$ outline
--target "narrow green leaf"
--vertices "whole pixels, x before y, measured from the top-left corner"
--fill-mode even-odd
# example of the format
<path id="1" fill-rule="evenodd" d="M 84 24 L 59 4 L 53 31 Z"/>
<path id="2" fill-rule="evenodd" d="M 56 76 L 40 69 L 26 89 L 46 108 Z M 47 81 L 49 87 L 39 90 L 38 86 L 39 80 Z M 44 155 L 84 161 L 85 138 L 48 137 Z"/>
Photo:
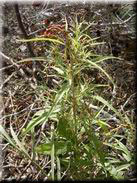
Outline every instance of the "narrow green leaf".
<path id="1" fill-rule="evenodd" d="M 100 96 L 91 96 L 92 98 L 97 100 L 104 104 L 105 105 L 110 109 L 123 121 L 123 119 L 120 113 L 110 104 L 104 99 Z"/>
<path id="2" fill-rule="evenodd" d="M 105 42 L 99 42 L 95 43 L 91 43 L 90 47 L 91 46 L 92 47 L 93 46 L 102 45 L 100 44 L 105 44 Z"/>
<path id="3" fill-rule="evenodd" d="M 102 143 L 100 140 L 98 140 L 97 136 L 92 132 L 91 136 L 93 144 L 94 144 L 94 146 L 96 154 L 98 154 L 98 156 L 100 159 L 101 164 L 104 165 L 105 161 L 105 157 L 106 157 L 105 153 L 102 151 L 100 151 L 101 148 L 103 144 Z"/>
<path id="4" fill-rule="evenodd" d="M 32 57 L 24 59 L 18 61 L 18 64 L 21 64 L 27 62 L 40 61 L 47 61 L 47 58 L 45 57 Z"/>
<path id="5" fill-rule="evenodd" d="M 103 62 L 103 61 L 111 59 L 117 59 L 121 60 L 121 58 L 117 57 L 110 56 L 106 56 L 106 57 L 101 58 L 97 61 L 95 62 L 98 63 Z"/>
<path id="6" fill-rule="evenodd" d="M 20 149 L 25 155 L 27 155 L 28 158 L 29 156 L 29 155 L 24 146 L 19 140 L 13 129 L 11 125 L 10 126 L 11 133 L 13 137 L 13 138 Z"/>
<path id="7" fill-rule="evenodd" d="M 130 162 L 132 159 L 130 153 L 127 154 L 123 153 L 122 154 L 123 156 L 127 162 Z"/>
<path id="8" fill-rule="evenodd" d="M 116 167 L 117 172 L 119 172 L 123 170 L 128 170 L 128 168 L 132 165 L 130 164 L 125 164 L 123 165 L 122 165 L 118 167 Z"/>
<path id="9" fill-rule="evenodd" d="M 114 85 L 115 87 L 115 85 L 112 79 L 106 72 L 103 68 L 102 70 L 102 67 L 101 67 L 97 64 L 89 60 L 86 60 L 86 63 L 88 63 L 98 69 L 103 72 L 112 83 Z"/>
<path id="10" fill-rule="evenodd" d="M 122 151 L 126 153 L 127 154 L 129 154 L 129 152 L 126 146 L 118 140 L 116 139 L 117 142 Z"/>
<path id="11" fill-rule="evenodd" d="M 6 139 L 13 147 L 16 147 L 16 145 L 11 138 L 7 133 L 3 127 L 2 126 L 1 124 L 0 127 L 0 132 Z"/>
<path id="12" fill-rule="evenodd" d="M 64 71 L 61 69 L 57 67 L 53 66 L 52 68 L 57 71 L 60 75 L 64 75 Z"/>
<path id="13" fill-rule="evenodd" d="M 27 127 L 28 128 L 24 129 L 23 134 L 26 135 L 31 129 L 40 124 L 44 122 L 47 122 L 48 120 L 52 115 L 54 111 L 54 110 L 59 102 L 62 98 L 64 95 L 69 89 L 67 84 L 65 84 L 57 94 L 54 101 L 52 106 L 47 113 L 47 111 L 46 111 L 40 116 L 38 118 L 34 119 L 31 121 L 30 122 Z"/>
<path id="14" fill-rule="evenodd" d="M 61 171 L 60 158 L 59 160 L 58 155 L 56 159 L 57 163 L 57 179 L 58 181 L 61 180 Z"/>
<path id="15" fill-rule="evenodd" d="M 51 155 L 51 171 L 52 181 L 56 180 L 55 179 L 54 175 L 55 177 L 54 172 L 55 156 L 55 150 L 54 143 L 52 144 Z"/>
<path id="16" fill-rule="evenodd" d="M 43 41 L 47 41 L 55 43 L 58 43 L 63 45 L 65 44 L 61 41 L 57 39 L 43 38 L 33 38 L 31 39 L 24 39 L 18 40 L 16 41 L 25 42 L 36 42 Z"/>

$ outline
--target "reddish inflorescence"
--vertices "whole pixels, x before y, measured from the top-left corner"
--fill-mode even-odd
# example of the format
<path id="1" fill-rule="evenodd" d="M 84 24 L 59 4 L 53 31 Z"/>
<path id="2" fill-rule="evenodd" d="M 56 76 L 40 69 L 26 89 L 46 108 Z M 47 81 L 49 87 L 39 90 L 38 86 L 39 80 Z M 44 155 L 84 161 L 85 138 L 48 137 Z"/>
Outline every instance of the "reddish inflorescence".
<path id="1" fill-rule="evenodd" d="M 53 25 L 49 25 L 47 29 L 45 30 L 47 31 L 44 31 L 43 35 L 46 37 L 58 36 L 62 33 L 63 35 L 65 31 L 65 26 L 64 25 L 56 24 L 51 24 Z"/>

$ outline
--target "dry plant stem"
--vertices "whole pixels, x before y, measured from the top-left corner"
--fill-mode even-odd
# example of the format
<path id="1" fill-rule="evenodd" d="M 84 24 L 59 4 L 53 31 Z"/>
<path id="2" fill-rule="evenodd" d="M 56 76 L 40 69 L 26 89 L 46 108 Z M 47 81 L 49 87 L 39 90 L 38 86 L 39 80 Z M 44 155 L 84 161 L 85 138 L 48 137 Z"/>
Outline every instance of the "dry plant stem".
<path id="1" fill-rule="evenodd" d="M 21 16 L 19 11 L 19 7 L 18 4 L 15 4 L 14 6 L 17 18 L 19 26 L 19 27 L 21 30 L 23 34 L 25 39 L 29 39 L 29 37 L 26 32 L 26 31 L 22 22 Z M 32 57 L 35 57 L 35 55 L 33 51 L 30 43 L 28 41 L 27 43 L 28 49 L 30 53 L 31 58 Z"/>
<path id="2" fill-rule="evenodd" d="M 117 25 L 122 25 L 128 23 L 131 19 L 132 21 L 132 17 L 133 18 L 137 15 L 135 14 L 134 14 L 126 20 L 125 21 L 119 20 L 122 22 L 118 22 L 106 23 L 102 23 L 100 24 L 96 23 L 92 23 L 92 26 L 99 26 L 97 25 L 101 26 L 105 26 L 114 25 L 112 26 Z M 117 18 L 118 18 L 118 17 L 117 16 Z"/>
<path id="3" fill-rule="evenodd" d="M 8 91 L 11 103 L 10 104 L 12 109 L 13 107 L 13 110 L 15 110 L 14 106 L 15 107 L 14 105 L 13 98 L 11 90 Z M 12 118 L 12 117 L 13 116 L 9 117 Z"/>
<path id="4" fill-rule="evenodd" d="M 35 31 L 28 34 L 28 36 L 31 36 L 36 34 L 40 32 L 42 32 L 46 30 L 46 28 L 42 28 L 40 29 L 39 29 Z"/>
<path id="5" fill-rule="evenodd" d="M 21 173 L 22 174 L 20 174 L 18 179 L 22 178 L 21 177 L 27 169 L 31 164 L 31 161 L 29 161 L 27 165 Z"/>
<path id="6" fill-rule="evenodd" d="M 61 179 L 62 181 L 63 178 L 67 173 L 70 167 L 70 161 L 69 164 L 66 170 L 64 171 L 62 176 Z"/>
<path id="7" fill-rule="evenodd" d="M 2 71 L 10 68 L 14 66 L 13 65 L 9 65 L 9 66 L 4 67 L 0 69 L 0 71 Z"/>
<path id="8" fill-rule="evenodd" d="M 17 135 L 19 135 L 26 124 L 30 115 L 31 112 L 34 105 L 34 104 L 35 103 L 31 104 L 31 106 L 27 116 L 24 123 L 23 124 L 20 129 Z"/>
<path id="9" fill-rule="evenodd" d="M 42 168 L 42 170 L 49 164 L 51 163 L 51 160 L 49 160 Z M 35 179 L 37 179 L 41 172 L 41 169 L 36 176 Z M 44 159 L 44 161 L 45 161 L 45 160 Z M 43 164 L 44 164 L 44 163 L 43 162 Z"/>
<path id="10" fill-rule="evenodd" d="M 127 23 L 131 20 L 137 15 L 135 14 L 134 14 L 128 18 L 128 19 L 124 21 L 121 19 L 120 18 L 117 14 L 115 14 L 116 16 L 121 22 L 120 24 L 124 24 Z"/>
<path id="11" fill-rule="evenodd" d="M 14 6 L 17 19 L 19 26 L 19 27 L 21 30 L 23 34 L 25 39 L 29 39 L 30 38 L 27 34 L 23 24 L 19 10 L 19 7 L 17 3 L 14 5 Z M 32 48 L 31 43 L 27 42 L 28 49 L 30 53 L 30 55 L 31 57 L 35 57 L 35 55 Z M 36 79 L 35 79 L 34 75 L 36 68 L 36 64 L 34 60 L 33 63 L 33 79 L 36 85 Z"/>
<path id="12" fill-rule="evenodd" d="M 5 115 L 1 118 L 0 119 L 1 120 L 2 120 L 11 116 L 12 115 L 18 115 L 24 112 L 28 112 L 26 111 L 30 112 L 34 111 L 32 112 L 36 111 L 35 112 L 39 110 L 43 110 L 46 108 L 41 107 L 37 108 L 29 109 L 31 105 L 26 108 L 18 112 L 13 113 L 11 114 Z M 5 109 L 8 105 L 9 101 L 9 99 L 8 99 L 4 107 Z M 0 111 L 0 113 L 1 113 L 5 110 L 4 109 Z M 25 119 L 25 121 L 26 121 L 26 120 Z"/>
<path id="13" fill-rule="evenodd" d="M 6 83 L 15 75 L 15 72 L 11 74 L 3 83 L 2 85 L 1 83 L 0 90 L 1 90 Z"/>
<path id="14" fill-rule="evenodd" d="M 4 58 L 9 61 L 9 63 L 13 65 L 17 70 L 17 72 L 18 72 L 22 75 L 26 82 L 29 82 L 31 87 L 34 89 L 35 89 L 35 86 L 33 84 L 27 77 L 23 70 L 23 68 L 22 70 L 18 64 L 17 64 L 10 58 L 1 52 L 0 51 L 0 55 Z"/>
<path id="15" fill-rule="evenodd" d="M 32 164 L 37 167 L 38 170 L 42 172 L 45 176 L 47 175 L 44 171 L 40 166 L 40 165 L 33 160 L 32 160 L 30 156 L 24 155 L 31 161 L 30 164 Z"/>

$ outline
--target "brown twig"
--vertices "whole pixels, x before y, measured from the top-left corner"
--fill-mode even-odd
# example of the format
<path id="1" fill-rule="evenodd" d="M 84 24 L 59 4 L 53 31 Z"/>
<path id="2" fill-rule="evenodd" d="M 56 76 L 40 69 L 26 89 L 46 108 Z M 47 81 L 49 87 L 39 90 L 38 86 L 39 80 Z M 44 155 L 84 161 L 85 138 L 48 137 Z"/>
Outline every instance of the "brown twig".
<path id="1" fill-rule="evenodd" d="M 31 87 L 34 89 L 35 89 L 35 87 L 30 81 L 27 77 L 25 73 L 22 68 L 19 68 L 21 67 L 10 58 L 4 54 L 5 53 L 0 52 L 0 55 L 8 61 L 9 61 L 9 63 L 13 65 L 17 70 L 17 72 L 18 72 L 22 75 L 26 82 L 29 82 Z"/>
<path id="2" fill-rule="evenodd" d="M 0 91 L 2 89 L 7 82 L 9 82 L 9 81 L 15 74 L 15 72 L 14 72 L 0 85 Z"/>
<path id="3" fill-rule="evenodd" d="M 27 35 L 25 28 L 22 21 L 20 12 L 19 11 L 19 7 L 17 2 L 14 6 L 17 19 L 19 27 L 23 34 L 25 39 L 29 39 L 31 37 Z M 27 42 L 27 46 L 30 53 L 31 58 L 32 57 L 35 57 L 35 55 L 32 48 L 31 43 Z M 33 63 L 33 79 L 36 85 L 36 80 L 34 76 L 34 75 L 36 68 L 36 64 L 34 60 Z"/>
<path id="4" fill-rule="evenodd" d="M 46 30 L 46 28 L 42 28 L 40 29 L 39 29 L 35 31 L 30 33 L 28 36 L 31 36 L 44 31 Z"/>
<path id="5" fill-rule="evenodd" d="M 23 24 L 19 10 L 18 4 L 15 4 L 14 6 L 15 10 L 18 23 L 19 27 L 21 30 L 23 34 L 25 39 L 29 39 L 30 38 L 27 34 Z M 28 41 L 27 43 L 28 49 L 30 53 L 30 56 L 32 57 L 36 56 L 35 55 L 33 51 L 30 43 Z"/>

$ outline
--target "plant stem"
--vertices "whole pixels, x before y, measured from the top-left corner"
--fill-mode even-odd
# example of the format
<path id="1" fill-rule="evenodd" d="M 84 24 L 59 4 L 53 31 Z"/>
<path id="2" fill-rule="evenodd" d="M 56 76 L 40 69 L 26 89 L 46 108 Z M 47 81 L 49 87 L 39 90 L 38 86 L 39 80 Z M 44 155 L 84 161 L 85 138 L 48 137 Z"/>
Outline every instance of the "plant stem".
<path id="1" fill-rule="evenodd" d="M 73 55 L 73 51 L 71 47 L 71 39 L 68 34 L 66 37 L 66 55 L 67 63 L 70 64 L 70 75 L 71 83 L 72 99 L 72 106 L 73 114 L 73 118 L 74 124 L 73 122 L 74 127 L 75 141 L 75 149 L 76 151 L 74 152 L 77 152 L 77 144 L 78 146 L 77 141 L 77 112 L 76 114 L 77 108 L 77 100 L 75 94 L 75 85 L 74 72 L 75 56 Z M 68 60 L 69 58 L 69 62 Z"/>

